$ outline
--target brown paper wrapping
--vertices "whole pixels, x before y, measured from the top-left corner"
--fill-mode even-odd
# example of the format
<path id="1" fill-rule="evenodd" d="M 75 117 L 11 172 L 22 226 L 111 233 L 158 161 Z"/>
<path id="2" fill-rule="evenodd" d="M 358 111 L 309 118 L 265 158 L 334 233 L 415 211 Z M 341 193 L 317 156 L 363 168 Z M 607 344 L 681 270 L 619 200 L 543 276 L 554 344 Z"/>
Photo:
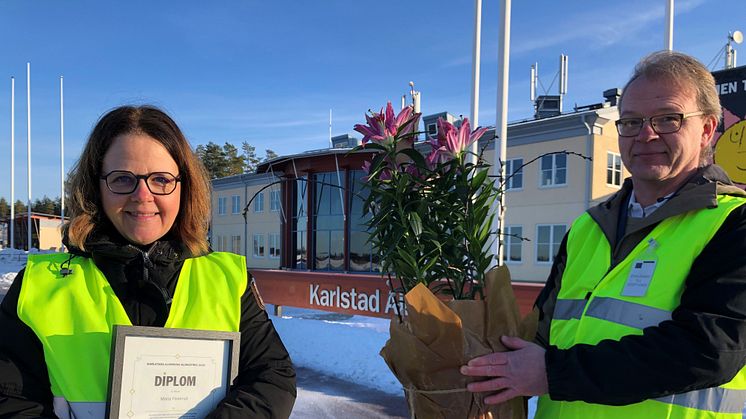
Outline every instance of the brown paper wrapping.
<path id="1" fill-rule="evenodd" d="M 499 340 L 502 335 L 519 336 L 532 341 L 536 328 L 536 317 L 534 312 L 522 321 L 513 292 L 507 267 L 499 266 L 487 273 L 485 280 L 486 293 L 485 300 L 452 300 L 444 303 L 424 285 L 419 284 L 405 295 L 407 314 L 400 324 L 398 317 L 391 320 L 390 337 L 380 354 L 403 387 L 412 417 L 420 419 L 459 418 L 525 419 L 527 415 L 525 403 L 521 396 L 499 405 L 485 405 L 482 400 L 486 394 L 472 393 L 466 390 L 466 383 L 483 379 L 463 376 L 458 369 L 474 357 L 506 350 Z"/>

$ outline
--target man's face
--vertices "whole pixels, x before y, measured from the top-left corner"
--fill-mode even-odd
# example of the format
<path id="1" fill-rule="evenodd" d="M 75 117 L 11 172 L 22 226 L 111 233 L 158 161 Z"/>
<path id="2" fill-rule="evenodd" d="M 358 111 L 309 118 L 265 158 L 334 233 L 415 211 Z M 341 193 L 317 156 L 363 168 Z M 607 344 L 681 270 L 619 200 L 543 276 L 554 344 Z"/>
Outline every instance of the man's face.
<path id="1" fill-rule="evenodd" d="M 666 185 L 678 185 L 698 168 L 701 150 L 710 142 L 716 126 L 715 118 L 710 116 L 692 116 L 683 120 L 679 131 L 667 134 L 656 134 L 648 120 L 644 123 L 639 135 L 631 137 L 619 137 L 619 146 L 623 162 L 631 174 L 634 184 L 643 183 L 658 187 L 668 193 Z M 696 101 L 696 94 L 693 88 L 676 84 L 666 80 L 650 80 L 645 77 L 640 77 L 628 86 L 623 98 L 620 111 L 620 118 L 632 118 L 636 117 L 647 118 L 663 114 L 680 113 L 684 114 L 699 111 Z"/>

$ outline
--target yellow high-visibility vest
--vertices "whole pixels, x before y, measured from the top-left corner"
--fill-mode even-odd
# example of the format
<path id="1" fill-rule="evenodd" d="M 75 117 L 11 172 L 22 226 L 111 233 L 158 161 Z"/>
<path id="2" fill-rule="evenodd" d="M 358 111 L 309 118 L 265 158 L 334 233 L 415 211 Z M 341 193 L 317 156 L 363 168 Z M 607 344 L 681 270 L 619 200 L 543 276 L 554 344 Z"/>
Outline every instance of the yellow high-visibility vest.
<path id="1" fill-rule="evenodd" d="M 611 247 L 601 229 L 587 212 L 573 223 L 567 242 L 567 262 L 550 326 L 550 344 L 564 350 L 578 344 L 594 345 L 605 339 L 618 340 L 627 335 L 643 335 L 643 329 L 671 319 L 671 312 L 678 306 L 691 265 L 733 210 L 746 202 L 746 198 L 719 195 L 717 207 L 690 212 L 669 218 L 658 224 L 631 252 L 623 261 L 610 270 Z M 614 406 L 579 402 L 554 401 L 548 395 L 540 396 L 536 419 L 602 418 L 607 419 L 702 419 L 741 419 L 746 397 L 746 367 L 729 382 L 721 386 L 672 395 L 623 406 Z M 643 282 L 644 292 L 625 291 L 633 267 L 640 269 L 652 253 L 655 257 L 655 267 L 651 278 Z"/>
<path id="2" fill-rule="evenodd" d="M 132 325 L 122 305 L 104 276 L 91 259 L 83 257 L 75 257 L 68 263 L 72 273 L 63 276 L 60 272 L 61 266 L 70 256 L 66 254 L 29 255 L 19 296 L 17 312 L 20 319 L 32 329 L 42 344 L 54 400 L 55 413 L 60 417 L 91 418 L 103 418 L 107 393 L 113 325 Z M 164 327 L 237 332 L 240 324 L 241 306 L 240 300 L 247 286 L 246 258 L 235 254 L 216 252 L 203 256 L 185 260 L 179 276 L 169 314 Z"/>

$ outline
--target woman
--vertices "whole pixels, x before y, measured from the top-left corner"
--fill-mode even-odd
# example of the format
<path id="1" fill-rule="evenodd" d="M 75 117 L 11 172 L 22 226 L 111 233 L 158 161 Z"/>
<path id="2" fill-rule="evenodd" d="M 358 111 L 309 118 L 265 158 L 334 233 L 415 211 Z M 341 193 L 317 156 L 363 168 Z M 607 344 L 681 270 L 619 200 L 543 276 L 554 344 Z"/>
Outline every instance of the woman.
<path id="1" fill-rule="evenodd" d="M 226 253 L 211 253 L 206 240 L 210 211 L 210 188 L 206 174 L 177 125 L 168 115 L 156 108 L 122 106 L 106 114 L 96 125 L 71 176 L 71 218 L 64 228 L 64 240 L 69 254 L 31 256 L 13 283 L 0 308 L 0 417 L 13 416 L 54 417 L 104 417 L 112 325 L 116 324 L 238 331 L 241 335 L 238 375 L 226 396 L 208 417 L 289 417 L 296 395 L 295 374 L 289 356 L 266 313 L 253 283 L 248 284 L 244 258 Z"/>

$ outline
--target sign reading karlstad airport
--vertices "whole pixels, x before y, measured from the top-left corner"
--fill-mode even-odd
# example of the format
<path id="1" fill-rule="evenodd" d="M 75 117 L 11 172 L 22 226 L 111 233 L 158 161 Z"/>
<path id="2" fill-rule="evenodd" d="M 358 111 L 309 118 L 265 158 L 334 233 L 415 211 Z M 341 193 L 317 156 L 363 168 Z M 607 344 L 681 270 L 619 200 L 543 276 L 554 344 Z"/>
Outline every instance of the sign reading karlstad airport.
<path id="1" fill-rule="evenodd" d="M 309 286 L 309 306 L 321 309 L 348 309 L 362 311 L 377 314 L 383 314 L 388 315 L 396 310 L 396 305 L 403 309 L 403 303 L 401 294 L 397 300 L 395 292 L 387 291 L 385 301 L 381 305 L 381 297 L 382 293 L 380 289 L 368 293 L 357 290 L 354 286 L 350 287 L 345 287 L 338 285 L 335 287 L 324 287 L 320 284 L 311 283 Z"/>

